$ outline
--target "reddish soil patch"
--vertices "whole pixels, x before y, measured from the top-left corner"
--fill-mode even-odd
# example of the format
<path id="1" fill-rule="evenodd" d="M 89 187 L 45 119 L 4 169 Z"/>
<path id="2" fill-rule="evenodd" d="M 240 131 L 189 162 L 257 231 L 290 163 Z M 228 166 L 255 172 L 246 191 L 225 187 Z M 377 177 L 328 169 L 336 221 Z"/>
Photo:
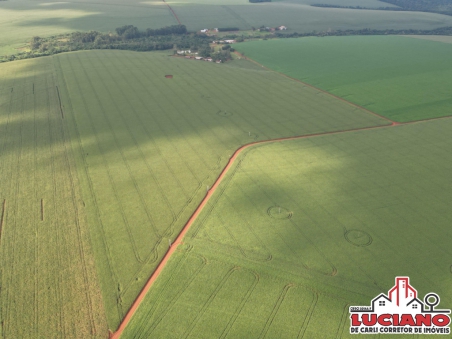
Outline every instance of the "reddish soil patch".
<path id="1" fill-rule="evenodd" d="M 173 75 L 165 75 L 165 78 L 169 78 L 169 79 L 173 78 Z"/>
<path id="2" fill-rule="evenodd" d="M 6 198 L 5 200 L 4 198 L 2 206 L 2 210 L 0 218 L 0 240 L 1 242 L 1 237 L 3 225 L 5 213 L 6 202 Z"/>

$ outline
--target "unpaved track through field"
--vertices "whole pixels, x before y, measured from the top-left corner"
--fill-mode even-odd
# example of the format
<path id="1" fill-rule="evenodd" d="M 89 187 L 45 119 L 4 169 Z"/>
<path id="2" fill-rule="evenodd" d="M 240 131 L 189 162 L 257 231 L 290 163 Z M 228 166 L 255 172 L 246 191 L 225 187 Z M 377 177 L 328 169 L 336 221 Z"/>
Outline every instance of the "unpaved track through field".
<path id="1" fill-rule="evenodd" d="M 377 126 L 372 127 L 356 128 L 347 130 L 310 134 L 305 135 L 258 141 L 244 145 L 237 149 L 230 158 L 227 164 L 220 173 L 212 187 L 207 192 L 204 198 L 193 213 L 175 240 L 171 245 L 159 264 L 137 297 L 115 333 L 110 332 L 110 339 L 119 339 L 122 333 L 130 321 L 140 304 L 155 281 L 162 271 L 168 261 L 179 245 L 182 244 L 182 240 L 202 210 L 214 193 L 229 170 L 233 165 L 238 156 L 246 149 L 256 145 L 261 144 L 308 138 L 328 135 L 339 134 L 356 131 L 360 131 L 378 129 L 392 127 L 400 124 L 393 122 L 389 125 Z"/>
<path id="2" fill-rule="evenodd" d="M 169 4 L 164 0 L 162 0 L 168 7 L 177 21 L 179 25 L 183 25 L 182 24 L 180 20 L 175 12 Z"/>

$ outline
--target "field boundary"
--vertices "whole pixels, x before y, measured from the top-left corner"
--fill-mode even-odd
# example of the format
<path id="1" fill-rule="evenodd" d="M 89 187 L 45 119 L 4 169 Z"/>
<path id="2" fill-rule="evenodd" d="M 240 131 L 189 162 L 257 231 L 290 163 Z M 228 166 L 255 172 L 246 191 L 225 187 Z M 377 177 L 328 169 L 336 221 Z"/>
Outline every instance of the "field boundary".
<path id="1" fill-rule="evenodd" d="M 364 107 L 349 101 L 341 97 L 335 95 L 329 92 L 314 86 L 299 79 L 292 77 L 281 72 L 276 71 L 263 65 L 252 59 L 244 55 L 237 51 L 233 52 L 238 56 L 255 64 L 260 66 L 268 71 L 274 72 L 292 80 L 296 81 L 302 84 L 332 97 L 355 107 L 363 110 L 373 115 L 395 124 L 400 124 L 400 123 L 392 120 L 384 116 L 374 112 Z"/>
<path id="2" fill-rule="evenodd" d="M 255 145 L 266 144 L 291 140 L 305 139 L 315 137 L 340 134 L 358 131 L 372 130 L 392 127 L 400 124 L 393 122 L 391 124 L 378 126 L 362 127 L 345 130 L 334 131 L 310 134 L 299 136 L 286 137 L 252 142 L 239 147 L 231 156 L 227 164 L 220 173 L 212 186 L 207 192 L 205 196 L 171 245 L 137 297 L 118 328 L 114 333 L 110 332 L 109 339 L 119 339 L 122 333 L 128 324 L 151 287 L 162 271 L 168 261 L 179 245 L 182 244 L 182 240 L 190 228 L 210 199 L 228 172 L 235 163 L 235 161 L 243 151 Z"/>

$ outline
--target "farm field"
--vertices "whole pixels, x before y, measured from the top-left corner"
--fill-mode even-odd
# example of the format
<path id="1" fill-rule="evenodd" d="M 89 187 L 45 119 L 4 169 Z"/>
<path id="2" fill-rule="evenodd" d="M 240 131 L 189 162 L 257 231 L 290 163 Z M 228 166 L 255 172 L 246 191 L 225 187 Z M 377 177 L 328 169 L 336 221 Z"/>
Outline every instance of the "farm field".
<path id="1" fill-rule="evenodd" d="M 78 338 L 105 338 L 108 333 L 106 318 L 89 234 L 87 217 L 83 203 L 69 136 L 60 109 L 58 84 L 52 58 L 44 58 L 0 65 L 0 266 L 1 270 L 0 319 L 0 338 L 48 338 L 55 337 Z"/>
<path id="2" fill-rule="evenodd" d="M 441 296 L 441 308 L 452 308 L 450 226 L 449 203 L 452 197 L 452 187 L 449 179 L 452 166 L 450 131 L 452 127 L 452 118 L 429 121 L 362 131 L 356 131 L 260 145 L 246 149 L 223 181 L 146 297 L 121 338 L 235 338 L 239 337 L 254 338 L 349 338 L 348 305 L 370 305 L 370 300 L 381 292 L 386 293 L 394 285 L 394 276 L 407 275 L 421 297 L 432 290 Z M 396 335 L 387 338 L 410 338 L 414 336 Z"/>
<path id="3" fill-rule="evenodd" d="M 269 40 L 233 45 L 253 61 L 234 55 L 236 59 L 221 65 L 171 56 L 172 52 L 138 52 L 114 50 L 81 51 L 0 64 L 0 338 L 111 338 L 142 288 L 201 201 L 213 191 L 212 186 L 239 146 L 266 140 L 270 141 L 244 149 L 171 259 L 121 338 L 348 338 L 348 305 L 369 303 L 370 299 L 393 286 L 395 275 L 409 275 L 421 295 L 433 290 L 441 296 L 443 308 L 452 308 L 450 229 L 449 205 L 452 189 L 449 178 L 452 165 L 450 133 L 452 126 L 450 89 L 452 76 L 451 46 L 449 37 L 377 37 L 363 36 Z M 288 26 L 288 33 L 348 29 L 431 29 L 452 25 L 452 16 L 429 13 L 323 8 L 310 6 L 316 0 L 289 0 L 252 4 L 245 0 L 0 0 L 0 56 L 26 50 L 32 36 L 49 36 L 81 30 L 114 31 L 115 27 L 132 24 L 141 30 L 183 23 L 189 31 L 217 27 L 236 27 L 249 31 L 260 26 Z M 376 0 L 326 0 L 321 3 L 345 6 L 393 6 Z M 305 136 L 288 142 L 279 138 Z"/>
<path id="4" fill-rule="evenodd" d="M 451 114 L 452 105 L 449 90 L 452 84 L 452 45 L 439 42 L 398 36 L 354 36 L 352 37 L 338 37 L 287 39 L 248 42 L 236 44 L 235 48 L 250 58 L 272 69 L 327 91 L 395 121 L 402 122 L 447 116 Z"/>
<path id="5" fill-rule="evenodd" d="M 369 28 L 384 29 L 388 28 L 399 29 L 432 29 L 452 25 L 452 17 L 432 13 L 412 12 L 392 12 L 386 11 L 321 8 L 309 6 L 314 0 L 299 0 L 279 1 L 272 3 L 251 4 L 246 0 L 180 0 L 176 1 L 167 1 L 182 23 L 191 31 L 207 28 L 222 27 L 237 27 L 248 30 L 252 27 L 286 25 L 289 32 L 298 32 L 325 31 L 329 29 L 354 29 Z M 83 31 L 96 30 L 104 32 L 113 31 L 116 27 L 131 24 L 142 30 L 149 28 L 157 28 L 178 24 L 177 19 L 166 4 L 162 1 L 120 0 L 85 0 L 73 1 L 41 0 L 16 0 L 12 1 L 0 1 L 0 29 L 3 33 L 0 43 L 0 55 L 13 54 L 25 47 L 33 36 L 44 37 L 79 30 Z M 340 5 L 361 6 L 375 7 L 392 5 L 372 0 L 348 0 Z M 339 0 L 326 0 L 321 3 L 338 4 Z"/>
<path id="6" fill-rule="evenodd" d="M 326 31 L 330 29 L 360 29 L 364 28 L 379 29 L 408 29 L 412 28 L 423 29 L 432 29 L 444 26 L 450 26 L 452 22 L 451 17 L 437 14 L 417 12 L 405 12 L 324 8 L 314 7 L 302 4 L 290 2 L 276 2 L 242 5 L 231 4 L 221 6 L 217 5 L 208 5 L 174 2 L 168 1 L 181 21 L 190 30 L 197 30 L 205 28 L 224 27 L 237 27 L 243 30 L 265 26 L 273 27 L 284 25 L 288 28 L 287 32 L 307 33 L 314 31 Z"/>
<path id="7" fill-rule="evenodd" d="M 217 64 L 171 57 L 163 53 L 143 53 L 120 51 L 91 51 L 57 55 L 53 59 L 57 67 L 62 103 L 72 142 L 101 283 L 109 328 L 115 329 L 174 238 L 178 233 L 228 160 L 233 151 L 241 145 L 258 140 L 388 124 L 389 122 L 347 103 L 269 71 L 246 66 L 242 63 Z"/>

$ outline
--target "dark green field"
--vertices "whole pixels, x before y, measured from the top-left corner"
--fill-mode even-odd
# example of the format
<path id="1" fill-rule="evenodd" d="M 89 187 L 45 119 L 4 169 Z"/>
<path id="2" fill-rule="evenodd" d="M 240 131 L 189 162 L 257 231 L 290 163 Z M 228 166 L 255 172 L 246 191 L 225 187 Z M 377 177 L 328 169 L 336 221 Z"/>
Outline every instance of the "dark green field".
<path id="1" fill-rule="evenodd" d="M 247 42 L 238 44 L 235 47 L 247 56 L 272 69 L 298 79 L 348 100 L 393 120 L 403 122 L 452 115 L 452 100 L 449 89 L 452 85 L 452 45 L 439 42 L 395 36 L 355 36 L 353 37 L 335 37 L 292 39 Z"/>

